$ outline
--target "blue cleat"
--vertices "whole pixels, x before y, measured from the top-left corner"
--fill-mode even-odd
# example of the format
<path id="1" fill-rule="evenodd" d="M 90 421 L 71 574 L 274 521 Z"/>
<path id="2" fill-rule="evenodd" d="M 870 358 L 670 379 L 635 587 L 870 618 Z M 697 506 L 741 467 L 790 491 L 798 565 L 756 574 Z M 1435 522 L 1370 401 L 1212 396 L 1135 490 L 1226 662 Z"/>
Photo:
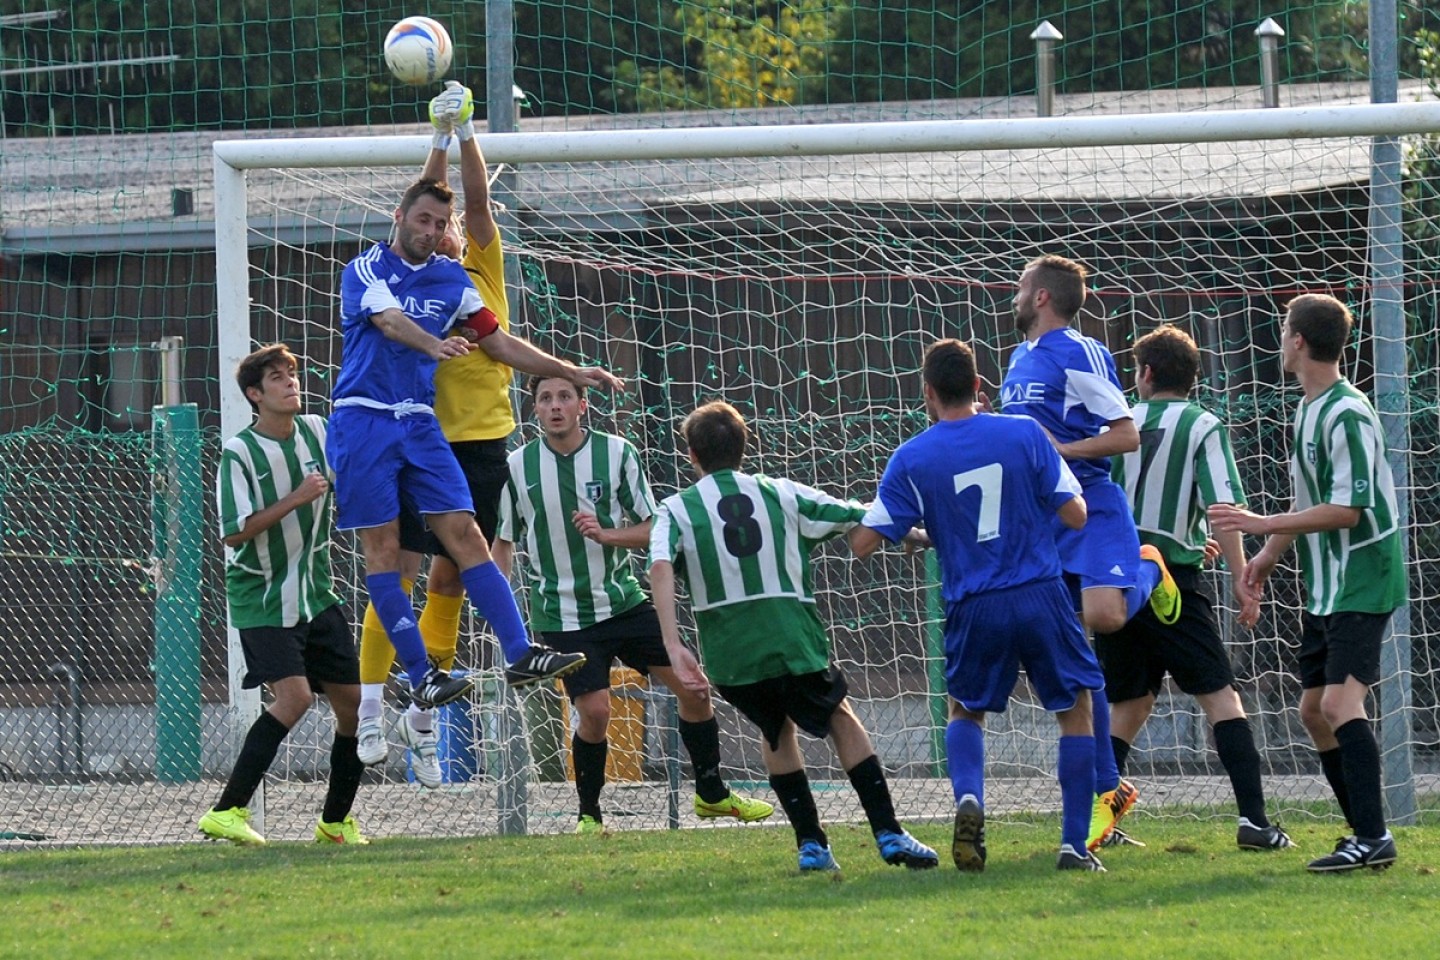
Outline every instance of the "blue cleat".
<path id="1" fill-rule="evenodd" d="M 807 840 L 800 845 L 798 854 L 799 870 L 803 872 L 837 872 L 840 868 L 831 851 L 830 847 L 813 840 Z"/>
<path id="2" fill-rule="evenodd" d="M 903 829 L 900 833 L 888 831 L 882 832 L 876 836 L 876 843 L 881 856 L 888 865 L 903 865 L 910 869 L 927 869 L 937 867 L 939 860 L 937 853 L 932 849 L 921 843 Z"/>

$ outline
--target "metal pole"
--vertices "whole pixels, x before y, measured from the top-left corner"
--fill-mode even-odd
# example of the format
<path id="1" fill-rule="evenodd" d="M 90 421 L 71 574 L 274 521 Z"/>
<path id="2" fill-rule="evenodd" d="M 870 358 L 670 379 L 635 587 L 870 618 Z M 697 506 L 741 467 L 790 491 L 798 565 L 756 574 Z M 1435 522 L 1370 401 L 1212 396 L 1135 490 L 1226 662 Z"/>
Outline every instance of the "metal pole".
<path id="1" fill-rule="evenodd" d="M 486 0 L 486 77 L 487 131 L 493 134 L 515 132 L 516 104 L 514 98 L 514 13 L 512 0 Z M 505 708 L 502 712 L 502 734 L 511 733 L 500 755 L 502 768 L 498 783 L 499 830 L 501 834 L 525 834 L 528 829 L 528 758 L 524 743 L 524 711 L 518 696 L 507 688 L 503 693 Z M 492 200 L 497 206 L 496 223 L 507 246 L 514 240 L 515 172 L 508 166 L 492 184 Z M 505 283 L 511 297 L 517 297 L 520 290 L 519 266 L 513 255 L 504 260 Z M 512 300 L 512 317 L 519 304 Z"/>
<path id="2" fill-rule="evenodd" d="M 1266 108 L 1279 108 L 1279 43 L 1281 38 L 1285 36 L 1285 30 L 1272 18 L 1266 18 L 1254 32 L 1259 39 L 1261 62 L 1261 84 L 1262 106 Z"/>
<path id="3" fill-rule="evenodd" d="M 1404 238 L 1402 224 L 1401 145 L 1396 136 L 1378 136 L 1373 139 L 1369 226 L 1370 248 L 1370 312 L 1373 325 L 1376 405 L 1385 431 L 1388 457 L 1396 486 L 1397 522 L 1402 531 L 1409 529 L 1410 444 L 1404 294 Z M 1414 823 L 1417 811 L 1413 775 L 1413 728 L 1410 608 L 1405 604 L 1392 615 L 1382 650 L 1379 692 L 1380 740 L 1386 799 L 1390 820 L 1403 824 Z M 1396 103 L 1398 90 L 1398 13 L 1396 0 L 1371 0 L 1369 15 L 1371 86 L 1372 103 Z M 1402 536 L 1402 552 L 1409 570 L 1407 544 Z"/>
<path id="4" fill-rule="evenodd" d="M 1051 117 L 1054 113 L 1055 58 L 1054 49 L 1057 43 L 1064 37 L 1048 20 L 1043 22 L 1029 35 L 1036 46 L 1036 116 L 1041 117 Z"/>

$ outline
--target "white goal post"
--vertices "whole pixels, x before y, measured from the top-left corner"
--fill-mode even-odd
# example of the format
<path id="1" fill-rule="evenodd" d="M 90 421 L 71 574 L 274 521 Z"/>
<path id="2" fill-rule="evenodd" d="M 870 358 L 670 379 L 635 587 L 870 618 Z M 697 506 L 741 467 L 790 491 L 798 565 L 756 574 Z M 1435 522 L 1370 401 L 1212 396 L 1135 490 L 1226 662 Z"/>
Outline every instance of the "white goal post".
<path id="1" fill-rule="evenodd" d="M 1070 152 L 1096 185 L 1088 196 L 1055 198 L 1046 211 L 1070 209 L 1077 213 L 1075 230 L 1089 244 L 1101 242 L 1114 211 L 1133 211 L 1139 203 L 1115 184 L 1132 174 L 1131 168 L 1104 152 L 1108 149 L 1210 144 L 1219 152 L 1244 152 L 1256 173 L 1254 204 L 1262 204 L 1282 193 L 1311 197 L 1349 190 L 1331 170 L 1312 182 L 1284 157 L 1268 157 L 1255 143 L 1281 141 L 1297 144 L 1290 156 L 1306 155 L 1322 166 L 1307 143 L 1343 139 L 1354 143 L 1440 133 L 1440 102 L 1404 103 L 1104 116 L 587 131 L 481 135 L 488 162 L 523 167 L 526 172 L 544 165 L 573 166 L 683 161 L 710 163 L 729 158 L 799 161 L 784 170 L 798 182 L 805 177 L 804 163 L 815 158 L 936 156 L 950 158 L 911 172 L 910 188 L 891 186 L 883 198 L 870 200 L 866 191 L 887 174 L 855 174 L 845 183 L 808 183 L 799 188 L 804 199 L 789 207 L 768 189 L 707 184 L 716 193 L 703 202 L 715 206 L 726 203 L 780 217 L 801 206 L 821 211 L 819 232 L 827 238 L 795 263 L 811 264 L 810 256 L 822 256 L 855 211 L 835 212 L 846 189 L 859 196 L 874 229 L 863 242 L 877 249 L 891 243 L 899 262 L 894 275 L 926 288 L 895 301 L 926 316 L 943 316 L 953 304 L 977 302 L 974 291 L 930 301 L 927 283 L 953 291 L 961 282 L 947 263 L 955 249 L 951 239 L 928 246 L 922 238 L 949 204 L 928 194 L 935 184 L 957 175 L 981 177 L 1000 162 L 1021 165 L 1050 152 Z M 255 216 L 247 189 L 247 171 L 320 171 L 380 168 L 419 170 L 431 145 L 428 135 L 330 138 L 224 139 L 214 143 L 218 373 L 222 435 L 230 436 L 251 422 L 250 408 L 233 384 L 232 370 L 253 347 L 251 248 L 268 243 L 264 216 Z M 1410 620 L 1397 616 L 1386 658 L 1387 679 L 1381 692 L 1389 806 L 1399 820 L 1417 809 L 1411 764 Z M 1250 197 L 1237 197 L 1234 186 L 1179 188 L 1165 183 L 1165 177 L 1204 176 L 1170 153 L 1140 151 L 1148 156 L 1147 182 L 1134 184 L 1135 197 L 1150 197 L 1151 217 L 1135 231 L 1156 230 L 1152 246 L 1129 236 L 1121 261 L 1143 261 L 1146 249 L 1164 250 L 1158 235 L 1171 229 L 1166 211 L 1179 210 L 1177 217 L 1212 216 L 1184 207 L 1189 200 L 1212 204 L 1216 221 L 1245 206 Z M 1214 336 L 1201 347 L 1215 350 L 1215 389 L 1243 400 L 1244 389 L 1234 385 L 1242 367 L 1229 365 L 1226 351 L 1245 354 L 1249 377 L 1267 361 L 1264 350 L 1233 342 L 1234 324 L 1200 318 Z M 239 689 L 243 666 L 236 636 L 230 642 L 231 701 L 229 734 L 236 747 L 259 707 L 258 693 Z M 843 348 L 862 357 L 857 369 L 836 362 L 830 378 L 804 364 L 785 376 L 827 383 L 863 375 L 865 395 L 870 397 L 876 375 L 863 361 L 870 349 L 862 333 L 847 332 Z M 1232 278 L 1225 267 L 1215 266 L 1213 277 L 1183 303 L 1201 305 L 1224 297 L 1258 296 L 1246 277 Z M 1024 213 L 1001 225 L 1014 238 L 1006 256 L 1031 248 L 1044 233 Z M 1296 261 L 1337 260 L 1326 236 L 1311 242 L 1298 226 L 1295 241 L 1305 248 Z M 1051 202 L 1043 175 L 1035 175 L 1034 197 L 1006 197 L 1007 209 L 1026 211 Z M 1169 318 L 1170 311 L 1142 306 L 1165 298 L 1152 290 L 1134 293 L 1135 322 Z M 817 283 L 801 297 L 807 307 L 823 303 L 852 278 L 845 276 L 828 283 Z M 911 416 L 891 398 L 906 391 L 899 387 L 876 401 L 890 423 Z M 1254 416 L 1273 430 L 1289 415 L 1277 399 Z M 1291 746 L 1278 740 L 1271 772 L 1294 772 Z M 1399 328 L 1365 331 L 1378 344 L 1407 338 L 1402 315 Z M 637 356 L 656 347 L 637 325 L 628 347 Z M 1394 389 L 1399 380 L 1377 360 L 1376 389 Z M 903 219 L 883 211 L 900 194 L 908 207 L 921 212 Z M 833 425 L 817 427 L 796 424 L 798 430 L 845 433 L 844 414 L 835 414 Z M 677 344 L 666 341 L 663 349 L 689 349 L 698 354 L 717 350 L 713 343 Z M 856 313 L 890 308 L 865 293 L 853 308 Z M 729 368 L 717 360 L 722 372 L 715 378 L 716 390 L 735 389 Z M 972 197 L 957 205 L 973 215 L 985 209 L 986 198 Z M 566 251 L 559 256 L 592 266 L 604 258 Z M 1296 221 L 1315 215 L 1314 204 L 1303 199 L 1295 208 Z M 1273 472 L 1272 451 L 1257 453 L 1256 469 Z M 1366 296 L 1389 297 L 1384 282 L 1365 283 Z M 789 283 L 801 270 L 788 262 L 774 274 Z M 638 273 L 648 269 L 638 255 L 619 272 Z M 749 269 L 736 283 L 764 280 L 763 270 Z M 820 457 L 797 442 L 796 462 Z M 769 446 L 791 449 L 778 426 Z M 667 265 L 655 271 L 679 277 L 689 267 Z M 1391 451 L 1404 468 L 1412 455 L 1406 448 Z M 1293 724 L 1293 715 L 1277 720 L 1278 738 Z M 708 386 L 697 359 L 693 387 Z M 1335 234 L 1334 246 L 1352 244 L 1352 233 Z M 1189 265 L 1178 256 L 1169 273 L 1183 273 Z M 1346 262 L 1372 262 L 1376 258 L 1353 252 Z M 1381 412 L 1389 416 L 1405 408 L 1380 402 Z M 689 188 L 683 175 L 673 180 L 677 193 Z M 843 454 L 850 446 L 814 447 Z M 1174 762 L 1179 770 L 1192 761 L 1184 755 Z M 813 346 L 808 332 L 792 334 Z M 699 254 L 676 263 L 700 263 Z M 970 329 L 969 320 L 954 324 L 962 331 Z M 1203 731 L 1198 737 L 1198 750 L 1204 751 Z M 708 260 L 694 274 L 706 275 Z M 992 327 L 985 334 L 999 344 Z M 682 289 L 688 279 L 673 280 Z M 855 615 L 861 624 L 868 612 Z"/>

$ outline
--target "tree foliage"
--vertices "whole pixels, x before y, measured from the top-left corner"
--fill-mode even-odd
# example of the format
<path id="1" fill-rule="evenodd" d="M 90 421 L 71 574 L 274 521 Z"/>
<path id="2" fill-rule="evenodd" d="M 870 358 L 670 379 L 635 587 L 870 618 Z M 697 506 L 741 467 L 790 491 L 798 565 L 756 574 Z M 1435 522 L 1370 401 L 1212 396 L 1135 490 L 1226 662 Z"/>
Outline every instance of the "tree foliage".
<path id="1" fill-rule="evenodd" d="M 682 0 L 675 13 L 691 56 L 687 64 L 640 67 L 633 61 L 622 63 L 616 73 L 617 102 L 633 101 L 640 110 L 710 108 L 733 109 L 802 103 L 807 83 L 811 91 L 820 90 L 827 45 L 833 35 L 829 0 Z"/>

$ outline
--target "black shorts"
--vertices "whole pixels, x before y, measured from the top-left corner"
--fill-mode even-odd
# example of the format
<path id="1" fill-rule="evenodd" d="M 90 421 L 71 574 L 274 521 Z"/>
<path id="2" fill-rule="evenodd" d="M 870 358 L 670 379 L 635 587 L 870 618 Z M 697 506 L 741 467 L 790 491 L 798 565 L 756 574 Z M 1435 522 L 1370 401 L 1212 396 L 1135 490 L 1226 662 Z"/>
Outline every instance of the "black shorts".
<path id="1" fill-rule="evenodd" d="M 303 621 L 292 627 L 259 627 L 238 630 L 248 673 L 241 686 L 247 689 L 295 676 L 305 676 L 313 690 L 320 691 L 320 683 L 359 684 L 359 659 L 351 626 L 339 603 L 326 609 L 309 622 Z"/>
<path id="2" fill-rule="evenodd" d="M 1200 568 L 1176 566 L 1169 569 L 1182 597 L 1180 617 L 1174 625 L 1162 624 L 1148 604 L 1118 632 L 1095 636 L 1095 648 L 1104 669 L 1107 699 L 1114 703 L 1158 694 L 1167 672 L 1183 692 L 1194 697 L 1216 692 L 1234 684 L 1233 669 L 1221 639 L 1211 599 L 1203 589 Z"/>
<path id="3" fill-rule="evenodd" d="M 779 737 L 786 718 L 813 737 L 824 738 L 829 734 L 831 717 L 848 695 L 847 682 L 839 669 L 832 665 L 829 670 L 801 675 L 787 675 L 742 685 L 715 685 L 718 692 L 758 727 L 773 750 L 779 750 Z"/>
<path id="4" fill-rule="evenodd" d="M 455 442 L 449 445 L 467 481 L 475 509 L 475 517 L 488 545 L 493 540 L 497 526 L 500 497 L 508 477 L 507 448 L 506 439 Z M 400 542 L 404 550 L 431 556 L 451 557 L 420 515 L 402 498 L 400 517 Z"/>
<path id="5" fill-rule="evenodd" d="M 629 610 L 589 627 L 571 631 L 539 633 L 539 640 L 560 652 L 585 654 L 587 659 L 581 669 L 561 679 L 567 695 L 572 700 L 587 693 L 609 688 L 611 664 L 617 657 L 627 666 L 644 675 L 653 667 L 667 667 L 671 665 L 664 644 L 656 611 L 648 600 Z"/>
<path id="6" fill-rule="evenodd" d="M 1351 675 L 1368 686 L 1374 686 L 1380 679 L 1380 656 L 1384 633 L 1391 614 L 1382 614 L 1340 611 L 1323 617 L 1303 612 L 1298 667 L 1303 690 L 1342 684 Z"/>

